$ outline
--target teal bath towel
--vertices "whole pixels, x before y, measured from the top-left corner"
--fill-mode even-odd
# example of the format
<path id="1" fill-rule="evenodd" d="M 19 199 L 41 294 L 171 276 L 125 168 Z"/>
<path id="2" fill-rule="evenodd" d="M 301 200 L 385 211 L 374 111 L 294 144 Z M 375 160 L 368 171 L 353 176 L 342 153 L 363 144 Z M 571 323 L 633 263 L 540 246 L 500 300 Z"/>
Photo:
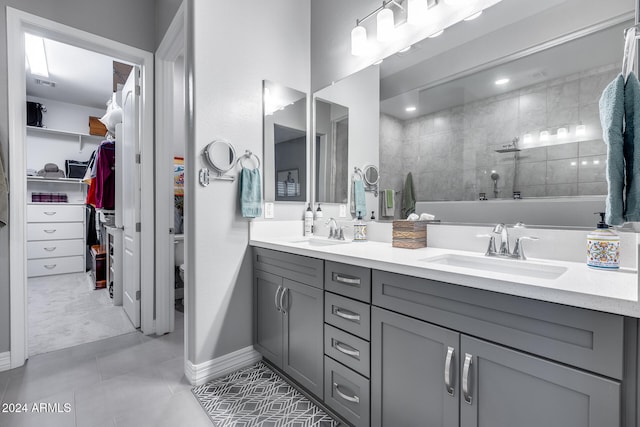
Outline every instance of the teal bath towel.
<path id="1" fill-rule="evenodd" d="M 640 101 L 640 83 L 635 75 L 632 71 L 628 76 L 625 85 L 624 95 L 625 111 L 624 154 L 626 166 L 626 195 L 624 217 L 626 222 L 640 221 L 640 108 L 638 104 Z"/>
<path id="2" fill-rule="evenodd" d="M 407 175 L 404 186 L 404 190 L 402 196 L 402 212 L 401 214 L 403 219 L 406 219 L 410 214 L 415 212 L 415 203 L 416 203 L 411 171 Z"/>
<path id="3" fill-rule="evenodd" d="M 623 129 L 624 109 L 624 79 L 622 75 L 618 75 L 604 90 L 599 102 L 600 118 L 603 131 L 603 138 L 607 146 L 607 158 L 606 173 L 608 192 L 606 200 L 606 213 L 605 220 L 608 225 L 623 225 L 624 204 L 623 200 L 625 173 Z"/>
<path id="4" fill-rule="evenodd" d="M 358 179 L 354 179 L 353 184 L 353 192 L 355 209 L 355 213 L 356 217 L 360 215 L 364 216 L 367 212 L 366 204 L 365 191 L 364 184 L 362 180 Z"/>
<path id="5" fill-rule="evenodd" d="M 262 207 L 261 184 L 259 169 L 254 169 L 242 168 L 239 181 L 240 187 L 240 203 L 242 216 L 246 218 L 254 218 L 262 215 Z"/>

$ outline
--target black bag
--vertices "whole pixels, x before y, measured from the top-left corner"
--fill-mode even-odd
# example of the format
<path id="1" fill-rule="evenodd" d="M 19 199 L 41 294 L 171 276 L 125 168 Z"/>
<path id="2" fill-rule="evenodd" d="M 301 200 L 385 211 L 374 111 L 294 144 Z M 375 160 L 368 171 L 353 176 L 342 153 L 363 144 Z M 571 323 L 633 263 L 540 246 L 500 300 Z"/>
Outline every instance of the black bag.
<path id="1" fill-rule="evenodd" d="M 42 120 L 43 105 L 35 102 L 28 101 L 26 102 L 27 122 L 27 126 L 43 127 Z"/>
<path id="2" fill-rule="evenodd" d="M 87 160 L 86 162 L 73 160 L 65 160 L 65 172 L 67 178 L 76 178 L 80 179 L 84 178 L 89 162 Z"/>

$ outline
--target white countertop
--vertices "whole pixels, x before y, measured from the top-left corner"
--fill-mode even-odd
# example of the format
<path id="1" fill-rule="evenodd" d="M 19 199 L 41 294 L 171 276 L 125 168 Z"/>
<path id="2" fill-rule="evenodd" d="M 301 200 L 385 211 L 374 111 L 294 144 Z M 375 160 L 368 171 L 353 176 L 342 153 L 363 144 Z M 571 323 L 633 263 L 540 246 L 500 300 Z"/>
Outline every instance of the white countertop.
<path id="1" fill-rule="evenodd" d="M 478 257 L 481 261 L 486 257 L 481 253 L 449 249 L 431 248 L 411 249 L 393 248 L 391 243 L 370 241 L 364 242 L 352 242 L 338 245 L 322 246 L 312 246 L 299 242 L 302 237 L 270 237 L 252 236 L 249 245 L 354 265 L 485 290 L 617 314 L 640 318 L 640 304 L 638 300 L 638 278 L 636 270 L 626 269 L 608 271 L 588 268 L 585 263 L 549 260 L 531 258 L 525 261 L 517 260 L 507 260 L 503 262 L 542 264 L 564 267 L 566 271 L 556 279 L 533 278 L 516 274 L 501 273 L 427 262 L 423 259 L 450 254 Z"/>

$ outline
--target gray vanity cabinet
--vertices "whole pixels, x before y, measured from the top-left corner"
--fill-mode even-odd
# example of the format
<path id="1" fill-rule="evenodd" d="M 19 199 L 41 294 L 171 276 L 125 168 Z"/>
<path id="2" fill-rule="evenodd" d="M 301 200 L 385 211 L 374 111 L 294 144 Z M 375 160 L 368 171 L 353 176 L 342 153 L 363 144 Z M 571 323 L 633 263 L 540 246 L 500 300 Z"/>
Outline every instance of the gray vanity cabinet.
<path id="1" fill-rule="evenodd" d="M 402 315 L 372 306 L 371 346 L 371 426 L 428 426 L 459 427 L 459 389 L 458 384 L 459 333 Z M 445 386 L 445 378 L 449 385 Z"/>
<path id="2" fill-rule="evenodd" d="M 254 253 L 254 277 L 255 331 L 254 344 L 256 349 L 267 359 L 286 373 L 307 390 L 320 398 L 323 396 L 323 291 L 314 280 L 310 280 L 311 285 L 290 279 L 286 276 L 302 279 L 309 274 L 312 278 L 319 274 L 322 279 L 322 260 L 255 248 Z M 281 274 L 275 274 L 264 270 L 274 271 Z"/>

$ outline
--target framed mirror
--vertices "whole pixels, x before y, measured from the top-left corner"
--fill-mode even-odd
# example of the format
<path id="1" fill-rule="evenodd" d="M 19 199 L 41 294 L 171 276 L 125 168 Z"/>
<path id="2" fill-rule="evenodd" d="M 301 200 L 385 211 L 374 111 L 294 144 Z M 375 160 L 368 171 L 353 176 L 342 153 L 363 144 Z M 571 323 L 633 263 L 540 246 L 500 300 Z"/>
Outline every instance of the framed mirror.
<path id="1" fill-rule="evenodd" d="M 347 203 L 348 199 L 349 177 L 348 164 L 349 142 L 349 109 L 342 105 L 315 97 L 314 103 L 315 119 L 315 186 L 316 202 L 327 203 Z"/>
<path id="2" fill-rule="evenodd" d="M 292 202 L 307 202 L 307 184 L 308 180 L 307 165 L 307 98 L 305 93 L 270 81 L 264 80 L 263 85 L 263 112 L 264 116 L 263 139 L 264 161 L 264 193 L 265 201 Z"/>

